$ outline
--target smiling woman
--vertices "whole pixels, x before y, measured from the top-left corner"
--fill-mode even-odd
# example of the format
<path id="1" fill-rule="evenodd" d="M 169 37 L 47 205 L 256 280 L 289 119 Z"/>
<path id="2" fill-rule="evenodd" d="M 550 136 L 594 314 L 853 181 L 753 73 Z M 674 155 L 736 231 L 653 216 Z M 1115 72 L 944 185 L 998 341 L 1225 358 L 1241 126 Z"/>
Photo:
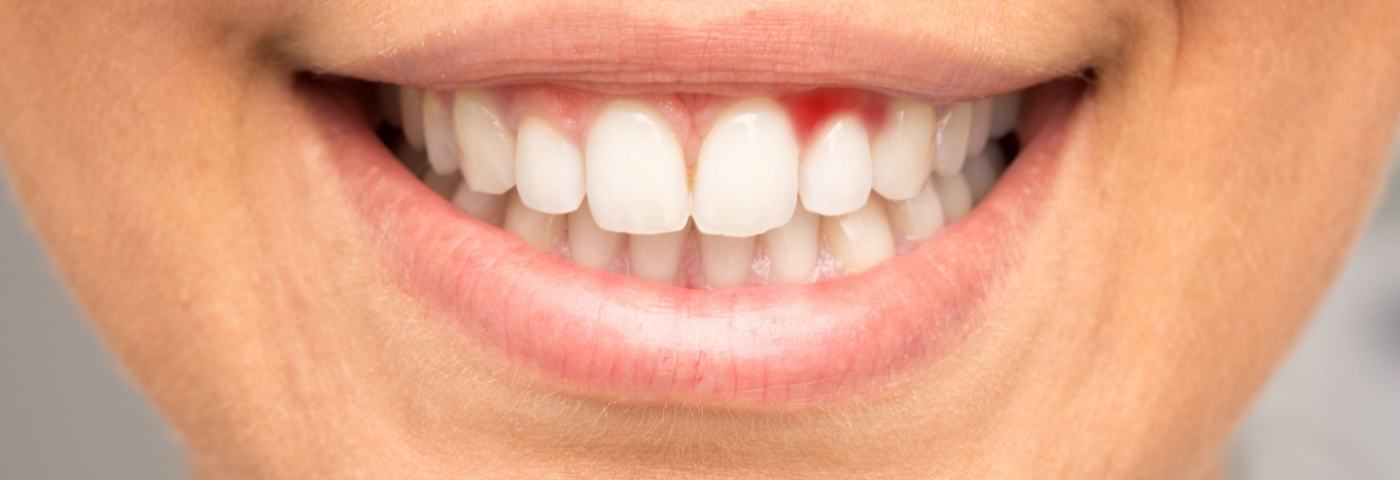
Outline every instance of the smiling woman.
<path id="1" fill-rule="evenodd" d="M 1223 441 L 1329 284 L 1371 205 L 1400 102 L 1395 1 L 1051 1 L 615 2 L 510 1 L 106 3 L 0 1 L 0 137 L 15 185 L 39 232 L 89 316 L 189 445 L 198 475 L 213 478 L 651 477 L 710 476 L 1189 478 L 1217 475 Z"/>

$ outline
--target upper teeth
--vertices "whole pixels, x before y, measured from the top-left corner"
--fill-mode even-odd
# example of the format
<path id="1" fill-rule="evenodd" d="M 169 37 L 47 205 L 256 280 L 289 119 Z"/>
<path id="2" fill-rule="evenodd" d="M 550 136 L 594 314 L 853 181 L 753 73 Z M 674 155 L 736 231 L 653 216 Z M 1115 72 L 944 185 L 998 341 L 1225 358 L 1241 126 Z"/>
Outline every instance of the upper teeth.
<path id="1" fill-rule="evenodd" d="M 494 101 L 486 92 L 478 90 L 463 90 L 456 93 L 453 106 L 456 137 L 461 153 L 462 170 L 470 189 L 486 193 L 505 193 L 515 186 L 515 141 Z M 425 116 L 428 121 L 436 120 Z"/>
<path id="2" fill-rule="evenodd" d="M 836 215 L 848 213 L 861 207 L 866 201 L 873 184 L 873 173 L 869 134 L 864 122 L 857 115 L 847 114 L 836 118 L 820 129 L 813 139 L 801 164 L 799 175 L 800 194 L 803 206 L 809 211 L 824 215 Z"/>
<path id="3" fill-rule="evenodd" d="M 974 109 L 972 103 L 961 103 L 953 106 L 943 120 L 938 132 L 937 147 L 935 170 L 941 175 L 952 175 L 957 173 L 961 168 L 965 160 L 972 131 Z"/>
<path id="4" fill-rule="evenodd" d="M 886 198 L 903 199 L 915 195 L 933 168 L 934 156 L 935 110 L 933 106 L 925 103 L 899 100 L 891 104 L 884 128 L 876 137 L 871 147 L 874 171 L 874 190 Z"/>
<path id="5" fill-rule="evenodd" d="M 749 282 L 748 265 L 761 234 L 768 261 L 767 281 L 799 284 L 817 273 L 819 232 L 834 259 L 848 272 L 864 270 L 893 255 L 895 248 L 928 238 L 943 225 L 958 220 L 982 197 L 1006 163 L 998 148 L 988 148 L 989 140 L 1009 132 L 1018 104 L 1011 95 L 939 107 L 918 100 L 890 99 L 878 124 L 856 111 L 838 112 L 801 133 L 785 105 L 771 98 L 736 99 L 707 117 L 677 123 L 675 112 L 652 100 L 625 98 L 590 103 L 567 113 L 520 106 L 491 90 L 469 89 L 446 94 L 401 87 L 399 121 L 409 146 L 425 151 L 435 179 L 459 169 L 464 180 L 453 200 L 471 215 L 514 232 L 539 249 L 553 249 L 557 243 L 575 252 L 578 261 L 596 268 L 611 268 L 625 238 L 631 237 L 630 255 L 633 274 L 664 280 L 686 274 L 680 266 L 688 225 L 694 225 L 705 281 L 712 286 L 732 286 Z M 692 124 L 704 124 L 705 132 L 692 131 Z"/>
<path id="6" fill-rule="evenodd" d="M 518 192 L 524 204 L 533 209 L 548 213 L 560 214 L 572 212 L 580 206 L 585 196 L 584 165 L 582 154 L 574 142 L 565 137 L 545 120 L 534 116 L 521 119 L 518 128 L 515 174 Z"/>
<path id="7" fill-rule="evenodd" d="M 787 115 L 780 105 L 769 99 L 752 99 L 739 102 L 722 113 L 702 143 L 694 176 L 692 212 L 697 228 L 707 234 L 740 237 L 754 236 L 782 225 L 791 217 L 797 202 L 799 146 Z M 605 171 L 594 174 L 610 175 Z"/>
<path id="8" fill-rule="evenodd" d="M 585 170 L 589 206 L 598 225 L 606 230 L 636 234 L 652 234 L 679 231 L 685 226 L 690 213 L 689 189 L 684 155 L 679 140 L 662 119 L 639 101 L 621 100 L 607 105 L 594 121 L 586 139 Z"/>

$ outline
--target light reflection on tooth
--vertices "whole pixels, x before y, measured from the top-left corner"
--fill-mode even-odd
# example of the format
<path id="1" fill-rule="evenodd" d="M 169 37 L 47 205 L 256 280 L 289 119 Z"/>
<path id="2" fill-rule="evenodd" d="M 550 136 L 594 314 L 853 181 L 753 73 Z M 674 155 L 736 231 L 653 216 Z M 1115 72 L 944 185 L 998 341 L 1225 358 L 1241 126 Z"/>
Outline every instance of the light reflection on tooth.
<path id="1" fill-rule="evenodd" d="M 422 132 L 426 146 L 428 162 L 432 170 L 439 174 L 449 174 L 458 170 L 460 155 L 456 142 L 452 113 L 446 100 L 439 93 L 430 91 L 422 94 Z"/>
<path id="2" fill-rule="evenodd" d="M 968 214 L 972 208 L 973 202 L 972 194 L 966 179 L 963 175 L 959 174 L 950 177 L 934 176 L 935 187 L 944 210 L 945 223 L 950 224 L 959 220 Z"/>
<path id="3" fill-rule="evenodd" d="M 499 111 L 488 93 L 481 90 L 459 90 L 454 97 L 453 110 L 457 143 L 461 152 L 462 166 L 467 182 L 474 191 L 497 194 L 505 193 L 515 186 L 515 139 L 506 126 Z"/>
<path id="4" fill-rule="evenodd" d="M 934 170 L 941 175 L 952 175 L 959 172 L 965 160 L 970 136 L 973 117 L 973 107 L 971 103 L 964 102 L 953 105 L 939 127 L 937 138 L 937 160 Z"/>
<path id="5" fill-rule="evenodd" d="M 504 221 L 504 229 L 516 235 L 533 248 L 545 251 L 552 251 L 561 238 L 565 231 L 566 217 L 562 215 L 549 214 L 536 211 L 531 209 L 522 202 L 518 195 L 508 195 L 509 199 Z"/>
<path id="6" fill-rule="evenodd" d="M 678 231 L 653 235 L 629 235 L 629 256 L 630 272 L 634 276 L 662 283 L 675 283 L 688 231 L 683 229 Z"/>
<path id="7" fill-rule="evenodd" d="M 425 141 L 423 127 L 422 92 L 416 88 L 404 86 L 399 89 L 399 104 L 401 109 L 402 127 L 406 142 L 415 150 L 422 151 L 425 147 Z"/>
<path id="8" fill-rule="evenodd" d="M 585 144 L 585 177 L 588 202 L 598 226 L 610 231 L 637 234 L 652 234 L 678 231 L 686 226 L 690 211 L 685 158 L 679 141 L 665 121 L 640 102 L 632 100 L 618 100 L 606 106 L 590 127 Z"/>
<path id="9" fill-rule="evenodd" d="M 769 99 L 755 98 L 738 102 L 722 112 L 701 144 L 696 166 L 691 210 L 697 229 L 704 233 L 737 237 L 755 236 L 785 223 L 791 216 L 797 202 L 799 147 L 788 116 L 782 106 Z"/>
<path id="10" fill-rule="evenodd" d="M 979 202 L 988 194 L 1006 166 L 1006 159 L 1000 147 L 996 145 L 990 145 L 981 155 L 969 159 L 963 170 L 963 174 L 967 181 L 974 203 Z"/>
<path id="11" fill-rule="evenodd" d="M 820 217 L 799 207 L 787 224 L 763 234 L 761 238 L 767 251 L 770 262 L 770 275 L 773 282 L 781 284 L 804 284 L 810 280 L 818 262 L 818 237 Z"/>
<path id="12" fill-rule="evenodd" d="M 835 119 L 820 130 L 814 139 L 800 165 L 799 184 L 802 205 L 809 211 L 823 215 L 837 215 L 851 212 L 862 206 L 868 197 L 872 188 L 873 177 L 869 136 L 864 123 L 857 115 L 849 114 Z"/>
<path id="13" fill-rule="evenodd" d="M 544 120 L 536 117 L 527 117 L 521 120 L 518 128 L 515 166 L 516 172 L 517 190 L 524 204 L 535 210 L 547 213 L 560 214 L 571 212 L 578 208 L 585 196 L 585 188 L 582 155 L 576 145 Z"/>
<path id="14" fill-rule="evenodd" d="M 890 222 L 899 238 L 906 242 L 918 242 L 928 239 L 944 225 L 944 214 L 941 202 L 932 180 L 928 180 L 918 195 L 909 199 L 896 201 L 889 201 L 888 210 Z"/>
<path id="15" fill-rule="evenodd" d="M 603 230 L 594 221 L 590 210 L 585 202 L 583 206 L 568 215 L 568 241 L 571 257 L 574 262 L 589 268 L 598 269 L 605 269 L 612 264 L 625 238 L 624 234 Z"/>
<path id="16" fill-rule="evenodd" d="M 496 226 L 501 226 L 504 219 L 507 199 L 505 194 L 489 194 L 477 192 L 470 189 L 466 182 L 462 182 L 453 196 L 452 201 L 458 208 L 470 216 L 488 224 Z"/>
<path id="17" fill-rule="evenodd" d="M 981 154 L 988 145 L 991 125 L 993 120 L 994 98 L 986 98 L 973 103 L 973 115 L 969 137 L 969 144 L 966 156 L 971 158 Z"/>
<path id="18" fill-rule="evenodd" d="M 1022 92 L 1018 91 L 994 97 L 993 118 L 989 135 L 993 138 L 1000 138 L 1015 129 L 1019 114 Z"/>
<path id="19" fill-rule="evenodd" d="M 908 198 L 918 193 L 922 185 L 922 179 L 927 177 L 933 167 L 934 143 L 934 133 L 936 118 L 934 107 L 926 103 L 900 99 L 891 102 L 884 124 L 871 145 L 871 152 L 873 167 L 873 189 L 886 198 L 895 199 Z"/>
<path id="20" fill-rule="evenodd" d="M 873 198 L 862 208 L 849 214 L 835 217 L 823 217 L 821 224 L 822 235 L 829 249 L 841 262 L 846 274 L 855 274 L 869 269 L 895 255 L 895 246 L 883 202 Z"/>
<path id="21" fill-rule="evenodd" d="M 706 282 L 709 288 L 731 288 L 744 285 L 748 282 L 753 256 L 753 252 L 756 241 L 756 237 L 746 237 L 740 238 L 701 234 L 699 240 L 702 265 Z"/>

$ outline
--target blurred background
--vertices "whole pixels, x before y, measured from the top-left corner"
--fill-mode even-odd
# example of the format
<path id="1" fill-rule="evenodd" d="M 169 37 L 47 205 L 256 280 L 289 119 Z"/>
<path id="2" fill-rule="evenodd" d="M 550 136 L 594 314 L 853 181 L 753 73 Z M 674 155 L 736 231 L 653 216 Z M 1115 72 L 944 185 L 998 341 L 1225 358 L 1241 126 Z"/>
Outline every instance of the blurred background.
<path id="1" fill-rule="evenodd" d="M 0 183 L 0 479 L 133 478 L 181 478 L 187 476 L 176 438 L 117 366 L 70 300 L 26 225 L 5 181 Z M 1392 169 L 1389 189 L 1367 232 L 1317 318 L 1239 430 L 1229 461 L 1230 479 L 1400 479 L 1400 186 L 1400 173 Z M 1399 147 L 1392 156 L 1393 166 L 1400 157 Z"/>

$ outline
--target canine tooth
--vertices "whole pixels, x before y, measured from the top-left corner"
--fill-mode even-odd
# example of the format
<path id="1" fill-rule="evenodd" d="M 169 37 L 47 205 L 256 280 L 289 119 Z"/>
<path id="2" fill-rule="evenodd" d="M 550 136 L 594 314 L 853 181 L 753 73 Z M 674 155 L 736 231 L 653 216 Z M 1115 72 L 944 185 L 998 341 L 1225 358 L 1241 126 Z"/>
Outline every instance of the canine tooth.
<path id="1" fill-rule="evenodd" d="M 872 143 L 871 150 L 873 165 L 873 189 L 886 198 L 893 199 L 908 198 L 918 193 L 923 179 L 927 177 L 933 167 L 934 143 L 934 133 L 936 118 L 934 107 L 930 104 L 906 100 L 895 100 L 890 104 L 885 124 Z"/>
<path id="2" fill-rule="evenodd" d="M 582 155 L 575 144 L 542 119 L 534 117 L 525 117 L 518 126 L 515 166 L 516 172 L 517 190 L 524 204 L 535 210 L 546 213 L 561 214 L 575 211 L 583 200 L 585 192 Z"/>
<path id="3" fill-rule="evenodd" d="M 803 207 L 812 212 L 824 215 L 838 215 L 848 213 L 861 207 L 868 198 L 872 187 L 873 177 L 869 135 L 863 121 L 857 115 L 844 115 L 827 124 L 816 136 L 800 165 L 799 179 L 800 196 Z"/>
<path id="4" fill-rule="evenodd" d="M 454 174 L 438 174 L 430 170 L 423 175 L 422 180 L 427 187 L 439 196 L 446 199 L 452 198 L 462 179 L 460 175 Z"/>
<path id="5" fill-rule="evenodd" d="M 991 145 L 980 155 L 969 159 L 963 170 L 963 175 L 966 179 L 974 202 L 980 202 L 989 192 L 1001 174 L 1006 165 L 1005 155 L 997 145 Z"/>
<path id="6" fill-rule="evenodd" d="M 761 239 L 767 251 L 771 264 L 770 269 L 772 282 L 782 284 L 803 284 L 810 280 L 818 259 L 818 238 L 820 217 L 814 213 L 798 208 L 788 223 L 762 235 Z"/>
<path id="7" fill-rule="evenodd" d="M 916 242 L 924 240 L 930 237 L 944 225 L 944 211 L 932 180 L 928 180 L 917 196 L 905 200 L 889 201 L 888 210 L 890 222 L 895 232 L 906 242 Z"/>
<path id="8" fill-rule="evenodd" d="M 457 171 L 460 160 L 460 155 L 454 132 L 454 121 L 450 107 L 445 99 L 439 94 L 435 92 L 426 92 L 422 97 L 422 122 L 421 127 L 427 152 L 428 163 L 433 171 L 439 174 L 449 174 Z"/>
<path id="9" fill-rule="evenodd" d="M 969 137 L 969 144 L 966 156 L 971 158 L 981 154 L 988 145 L 994 106 L 992 98 L 986 98 L 973 103 L 973 114 Z"/>
<path id="10" fill-rule="evenodd" d="M 717 235 L 700 234 L 699 240 L 701 259 L 707 285 L 711 288 L 730 288 L 747 284 L 750 273 L 756 237 L 744 237 L 740 238 Z"/>
<path id="11" fill-rule="evenodd" d="M 604 269 L 610 265 L 616 257 L 625 235 L 621 233 L 611 232 L 600 228 L 594 221 L 590 210 L 586 203 L 581 207 L 568 215 L 567 227 L 570 256 L 574 262 L 589 268 Z"/>
<path id="12" fill-rule="evenodd" d="M 665 283 L 675 283 L 688 230 L 680 230 L 672 232 L 650 235 L 630 235 L 629 240 L 629 261 L 631 275 L 650 280 Z"/>
<path id="13" fill-rule="evenodd" d="M 470 216 L 490 225 L 500 226 L 504 219 L 507 201 L 506 196 L 502 194 L 489 194 L 477 192 L 470 189 L 466 182 L 462 182 L 453 196 L 452 200 L 455 205 Z"/>
<path id="14" fill-rule="evenodd" d="M 502 116 L 487 92 L 480 90 L 461 90 L 455 93 L 453 108 L 456 136 L 461 153 L 462 166 L 467 182 L 474 191 L 496 194 L 505 193 L 515 186 L 514 170 L 515 140 L 504 124 Z"/>
<path id="15" fill-rule="evenodd" d="M 641 103 L 633 100 L 618 100 L 606 106 L 589 129 L 585 147 L 585 174 L 587 195 L 594 220 L 605 230 L 635 234 L 653 234 L 678 231 L 685 227 L 690 212 L 685 158 L 679 141 L 666 122 Z"/>
<path id="16" fill-rule="evenodd" d="M 971 103 L 964 102 L 953 105 L 938 131 L 937 140 L 937 160 L 934 170 L 941 175 L 953 175 L 960 170 L 966 158 L 970 136 L 973 117 L 973 107 Z"/>
<path id="17" fill-rule="evenodd" d="M 895 246 L 886 214 L 882 202 L 877 199 L 871 199 L 861 209 L 845 215 L 833 217 L 824 217 L 821 224 L 822 234 L 830 251 L 840 260 L 847 274 L 855 274 L 869 269 L 895 255 Z"/>
<path id="18" fill-rule="evenodd" d="M 401 111 L 402 127 L 407 143 L 415 150 L 422 151 L 425 147 L 425 141 L 423 128 L 422 91 L 416 88 L 404 86 L 399 89 L 399 104 Z"/>
<path id="19" fill-rule="evenodd" d="M 935 189 L 943 206 L 945 222 L 950 224 L 959 220 L 968 214 L 972 207 L 973 200 L 971 191 L 967 181 L 961 173 L 950 177 L 935 176 Z"/>
<path id="20" fill-rule="evenodd" d="M 704 233 L 737 237 L 755 236 L 785 223 L 791 216 L 797 203 L 799 146 L 785 110 L 773 100 L 757 98 L 740 101 L 722 112 L 702 143 L 695 172 L 692 214 L 697 228 Z"/>
<path id="21" fill-rule="evenodd" d="M 506 210 L 504 222 L 504 229 L 516 235 L 533 248 L 546 251 L 552 251 L 564 233 L 566 224 L 566 217 L 562 215 L 544 213 L 531 209 L 522 202 L 518 195 L 509 195 L 509 202 Z"/>
<path id="22" fill-rule="evenodd" d="M 1015 129 L 1018 118 L 1022 94 L 1020 90 L 995 97 L 993 111 L 993 119 L 990 130 L 990 137 L 999 138 L 1011 132 Z"/>

